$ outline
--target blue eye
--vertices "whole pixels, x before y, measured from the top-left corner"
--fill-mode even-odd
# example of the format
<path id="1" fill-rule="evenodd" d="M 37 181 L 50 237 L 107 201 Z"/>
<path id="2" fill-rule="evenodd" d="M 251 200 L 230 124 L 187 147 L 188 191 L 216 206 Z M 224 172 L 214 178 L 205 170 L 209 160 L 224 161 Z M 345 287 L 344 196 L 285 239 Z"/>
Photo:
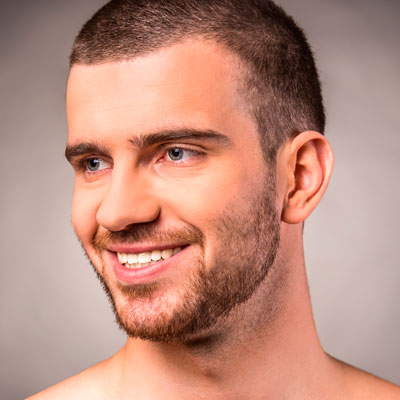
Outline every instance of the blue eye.
<path id="1" fill-rule="evenodd" d="M 177 147 L 175 147 L 167 150 L 167 158 L 172 161 L 178 162 L 182 162 L 186 161 L 195 155 L 199 153 L 195 151 Z"/>
<path id="2" fill-rule="evenodd" d="M 98 158 L 93 158 L 85 161 L 85 165 L 86 169 L 90 172 L 96 172 L 98 171 L 109 167 L 109 164 L 103 160 Z"/>
<path id="3" fill-rule="evenodd" d="M 181 161 L 183 157 L 184 153 L 184 150 L 180 148 L 172 148 L 167 151 L 167 153 L 169 158 L 173 161 Z"/>

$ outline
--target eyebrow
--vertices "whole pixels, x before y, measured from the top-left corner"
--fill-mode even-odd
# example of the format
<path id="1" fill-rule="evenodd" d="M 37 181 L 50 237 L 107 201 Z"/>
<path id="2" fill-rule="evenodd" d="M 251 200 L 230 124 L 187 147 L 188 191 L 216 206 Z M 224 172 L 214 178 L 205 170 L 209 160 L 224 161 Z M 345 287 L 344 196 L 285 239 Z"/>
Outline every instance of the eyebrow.
<path id="1" fill-rule="evenodd" d="M 219 132 L 210 129 L 202 130 L 188 128 L 167 130 L 131 137 L 129 141 L 133 146 L 140 150 L 162 142 L 168 142 L 186 139 L 192 139 L 218 143 L 224 147 L 228 147 L 232 145 L 232 142 L 229 137 Z M 82 142 L 80 143 L 67 145 L 65 151 L 65 156 L 71 164 L 75 158 L 90 153 L 105 157 L 111 157 L 109 149 L 99 142 L 93 141 L 95 142 Z"/>
<path id="2" fill-rule="evenodd" d="M 185 139 L 195 139 L 204 141 L 215 142 L 225 147 L 231 145 L 232 143 L 229 137 L 219 132 L 210 129 L 200 130 L 189 128 L 182 128 L 184 129 L 163 130 L 158 132 L 135 136 L 130 139 L 130 141 L 135 148 L 142 149 L 163 142 L 167 142 Z"/>
<path id="3" fill-rule="evenodd" d="M 89 154 L 94 154 L 105 157 L 110 157 L 110 152 L 105 146 L 100 143 L 96 142 L 83 142 L 77 144 L 67 145 L 65 151 L 65 156 L 67 160 L 71 163 L 73 162 L 74 158 L 84 155 Z"/>

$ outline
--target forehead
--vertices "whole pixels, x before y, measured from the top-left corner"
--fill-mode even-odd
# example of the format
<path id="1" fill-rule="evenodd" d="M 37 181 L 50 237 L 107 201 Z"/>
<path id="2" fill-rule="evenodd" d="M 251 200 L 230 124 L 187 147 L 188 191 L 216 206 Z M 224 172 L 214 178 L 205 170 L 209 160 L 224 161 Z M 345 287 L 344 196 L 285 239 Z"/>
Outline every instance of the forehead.
<path id="1" fill-rule="evenodd" d="M 238 92 L 241 84 L 241 67 L 237 57 L 220 45 L 198 40 L 191 40 L 139 57 L 127 60 L 93 65 L 76 65 L 72 67 L 67 90 L 67 108 L 69 128 L 69 141 L 91 134 L 116 135 L 125 132 L 136 133 L 183 127 L 211 129 L 233 134 L 238 131 L 255 133 L 256 127 L 246 111 L 246 105 Z"/>

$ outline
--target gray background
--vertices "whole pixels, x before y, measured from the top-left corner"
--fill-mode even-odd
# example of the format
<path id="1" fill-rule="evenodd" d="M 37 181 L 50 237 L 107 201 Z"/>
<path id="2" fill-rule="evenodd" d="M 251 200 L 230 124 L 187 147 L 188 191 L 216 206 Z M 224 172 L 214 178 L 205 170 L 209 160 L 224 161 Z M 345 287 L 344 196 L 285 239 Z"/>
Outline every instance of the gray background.
<path id="1" fill-rule="evenodd" d="M 113 354 L 124 343 L 124 337 L 116 328 L 109 306 L 73 234 L 69 215 L 73 178 L 72 171 L 62 157 L 67 133 L 64 108 L 65 86 L 68 72 L 67 60 L 72 41 L 80 26 L 104 2 L 99 0 L 59 0 L 1 1 L 0 45 L 1 213 L 0 325 L 1 399 L 18 399 L 57 382 Z M 399 30 L 400 2 L 387 0 L 280 0 L 281 4 L 294 16 L 306 31 L 315 51 L 323 83 L 328 115 L 327 133 L 336 154 L 336 168 L 326 196 L 306 225 L 305 236 L 307 266 L 316 321 L 323 345 L 328 352 L 355 365 L 400 384 L 400 354 L 399 247 L 399 160 L 400 152 L 399 119 Z"/>

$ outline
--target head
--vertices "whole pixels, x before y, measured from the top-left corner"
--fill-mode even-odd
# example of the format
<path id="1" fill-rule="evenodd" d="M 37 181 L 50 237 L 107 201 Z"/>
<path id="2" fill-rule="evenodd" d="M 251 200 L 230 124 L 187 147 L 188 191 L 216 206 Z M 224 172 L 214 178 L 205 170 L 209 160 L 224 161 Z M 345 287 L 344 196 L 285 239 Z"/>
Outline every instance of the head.
<path id="1" fill-rule="evenodd" d="M 269 1 L 112 1 L 102 8 L 83 27 L 74 44 L 67 98 L 69 133 L 67 156 L 76 170 L 73 210 L 73 224 L 78 237 L 111 299 L 118 321 L 129 335 L 158 341 L 185 340 L 213 329 L 237 307 L 247 302 L 267 279 L 283 276 L 272 272 L 284 267 L 277 263 L 288 224 L 300 225 L 315 206 L 326 187 L 332 160 L 326 140 L 316 132 L 324 130 L 324 115 L 318 78 L 311 52 L 302 32 L 282 10 Z M 274 282 L 273 287 L 284 287 L 281 282 Z"/>

